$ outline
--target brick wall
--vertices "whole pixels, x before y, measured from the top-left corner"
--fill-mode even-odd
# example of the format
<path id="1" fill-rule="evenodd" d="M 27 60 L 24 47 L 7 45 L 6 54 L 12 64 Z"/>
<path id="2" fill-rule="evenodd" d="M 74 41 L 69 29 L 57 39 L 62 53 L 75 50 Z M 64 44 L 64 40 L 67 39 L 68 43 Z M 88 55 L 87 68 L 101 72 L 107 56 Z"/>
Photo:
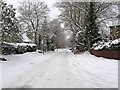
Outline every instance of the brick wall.
<path id="1" fill-rule="evenodd" d="M 108 58 L 112 59 L 116 59 L 120 60 L 120 51 L 118 50 L 90 50 L 90 53 L 93 55 L 100 57 Z"/>

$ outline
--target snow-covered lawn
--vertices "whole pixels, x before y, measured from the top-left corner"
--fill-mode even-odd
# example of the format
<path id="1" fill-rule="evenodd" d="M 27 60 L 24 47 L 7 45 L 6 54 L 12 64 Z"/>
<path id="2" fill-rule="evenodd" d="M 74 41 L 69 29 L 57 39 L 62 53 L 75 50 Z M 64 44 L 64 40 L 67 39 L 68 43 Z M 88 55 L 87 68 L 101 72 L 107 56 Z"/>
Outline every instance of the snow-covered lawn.
<path id="1" fill-rule="evenodd" d="M 22 54 L 16 55 L 11 55 L 3 56 L 9 60 L 10 61 L 4 62 L 0 62 L 1 65 L 2 63 L 2 69 L 0 68 L 1 71 L 0 72 L 2 72 L 2 87 L 5 88 L 118 88 L 118 61 L 116 60 L 111 60 L 103 58 L 99 58 L 89 54 L 88 52 L 82 53 L 84 54 L 74 55 L 70 50 L 66 49 L 62 49 L 64 50 L 60 50 L 53 52 L 48 52 L 44 55 L 40 53 L 35 52 Z"/>

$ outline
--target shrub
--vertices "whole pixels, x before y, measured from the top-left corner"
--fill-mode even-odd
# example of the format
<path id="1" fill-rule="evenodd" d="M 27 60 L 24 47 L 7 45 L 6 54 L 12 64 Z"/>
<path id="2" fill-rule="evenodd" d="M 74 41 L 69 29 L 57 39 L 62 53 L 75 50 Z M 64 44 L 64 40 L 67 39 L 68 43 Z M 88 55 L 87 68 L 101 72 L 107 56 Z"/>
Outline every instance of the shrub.
<path id="1" fill-rule="evenodd" d="M 106 42 L 99 42 L 95 44 L 94 45 L 92 48 L 92 49 L 97 50 L 120 50 L 120 38 L 112 41 Z"/>
<path id="2" fill-rule="evenodd" d="M 22 54 L 26 52 L 31 52 L 36 51 L 36 45 L 34 44 L 20 43 L 11 43 L 3 42 L 2 45 L 2 54 L 8 55 L 13 54 Z"/>

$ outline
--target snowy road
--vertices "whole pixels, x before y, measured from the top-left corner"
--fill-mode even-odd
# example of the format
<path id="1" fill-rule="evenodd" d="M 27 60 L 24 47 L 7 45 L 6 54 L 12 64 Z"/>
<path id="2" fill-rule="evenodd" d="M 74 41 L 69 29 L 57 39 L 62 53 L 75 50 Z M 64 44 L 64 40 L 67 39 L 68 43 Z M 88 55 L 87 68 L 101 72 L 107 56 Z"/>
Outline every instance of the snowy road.
<path id="1" fill-rule="evenodd" d="M 66 48 L 65 50 L 61 50 L 53 52 L 49 52 L 44 55 L 37 53 L 28 53 L 23 55 L 19 55 L 7 56 L 5 56 L 11 60 L 7 61 L 9 62 L 3 63 L 3 70 L 2 74 L 3 78 L 2 83 L 2 87 L 17 88 L 108 88 L 117 88 L 118 86 L 118 61 L 114 60 L 105 59 L 101 58 L 98 58 L 87 53 L 75 56 L 75 55 L 68 50 Z M 16 61 L 11 59 L 17 59 Z"/>

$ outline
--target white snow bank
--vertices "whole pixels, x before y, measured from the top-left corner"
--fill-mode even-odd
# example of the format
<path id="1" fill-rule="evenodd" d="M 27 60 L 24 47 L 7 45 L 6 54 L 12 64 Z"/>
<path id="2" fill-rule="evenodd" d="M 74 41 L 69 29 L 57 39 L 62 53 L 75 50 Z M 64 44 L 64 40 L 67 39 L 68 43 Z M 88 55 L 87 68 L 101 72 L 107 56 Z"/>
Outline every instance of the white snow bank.
<path id="1" fill-rule="evenodd" d="M 99 58 L 92 55 L 88 52 L 78 55 L 74 55 L 70 50 L 66 49 L 59 49 L 58 51 L 45 53 L 45 55 L 35 52 L 22 54 L 18 55 L 11 55 L 3 56 L 9 60 L 9 61 L 1 63 L 3 64 L 2 74 L 3 78 L 2 80 L 2 84 L 4 88 L 15 86 L 18 87 L 19 85 L 22 87 L 27 87 L 27 85 L 34 88 L 49 88 L 47 87 L 54 88 L 56 87 L 61 88 L 107 88 L 118 88 L 118 61 L 116 60 L 112 60 L 103 58 Z"/>
<path id="2" fill-rule="evenodd" d="M 1 63 L 2 63 L 2 77 L 3 75 L 2 80 L 2 87 L 4 88 L 8 86 L 8 85 L 12 83 L 22 74 L 28 70 L 29 70 L 38 63 L 42 63 L 45 62 L 48 58 L 52 58 L 50 57 L 57 54 L 53 52 L 46 52 L 44 56 L 42 53 L 32 52 L 28 52 L 28 53 L 13 55 L 2 55 L 2 57 L 4 57 L 8 59 L 8 60 L 7 62 L 0 62 Z"/>
<path id="3" fill-rule="evenodd" d="M 75 57 L 71 57 L 70 59 L 71 71 L 72 71 L 74 76 L 78 76 L 79 78 L 79 80 L 81 80 L 83 85 L 83 89 L 84 87 L 89 88 L 97 88 L 95 87 L 100 88 L 118 88 L 118 61 L 113 59 L 113 60 L 102 58 L 101 57 L 99 58 L 89 54 L 89 52 L 86 52 L 80 55 L 76 55 Z"/>
<path id="4" fill-rule="evenodd" d="M 0 90 L 2 89 L 2 64 L 0 60 Z"/>
<path id="5" fill-rule="evenodd" d="M 36 56 L 41 56 L 41 54 L 37 54 L 36 52 L 31 52 L 33 53 L 29 53 L 14 55 L 4 55 L 2 56 L 8 59 L 8 61 L 6 62 L 2 62 L 2 69 L 3 67 L 2 72 L 2 77 L 3 75 L 2 80 L 2 87 L 3 87 L 13 82 L 15 79 L 16 78 L 26 70 L 30 68 L 31 68 L 32 64 L 39 62 L 38 61 L 38 59 L 36 59 Z"/>
<path id="6" fill-rule="evenodd" d="M 2 63 L 0 61 L 0 90 L 2 89 Z"/>
<path id="7" fill-rule="evenodd" d="M 16 43 L 15 46 L 19 46 L 17 45 L 22 46 L 28 46 L 26 45 L 31 46 L 36 46 L 36 44 L 32 44 L 24 43 Z"/>

